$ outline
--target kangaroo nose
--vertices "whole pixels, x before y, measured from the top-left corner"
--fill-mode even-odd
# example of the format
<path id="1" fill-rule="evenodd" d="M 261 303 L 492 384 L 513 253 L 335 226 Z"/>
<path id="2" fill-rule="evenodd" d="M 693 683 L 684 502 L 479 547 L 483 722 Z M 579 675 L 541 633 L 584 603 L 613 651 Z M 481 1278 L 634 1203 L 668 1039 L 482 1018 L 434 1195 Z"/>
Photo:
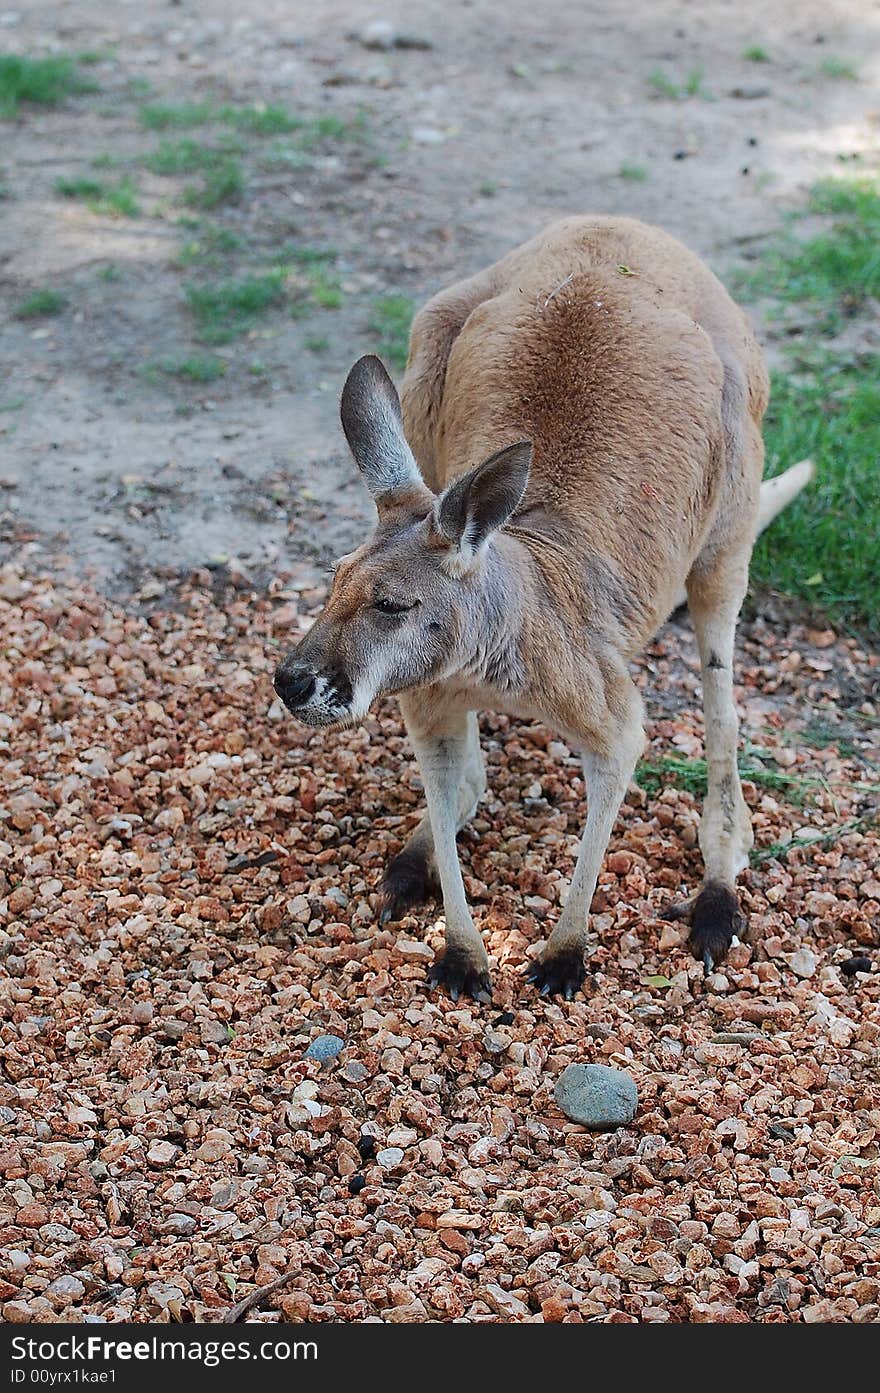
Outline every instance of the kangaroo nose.
<path id="1" fill-rule="evenodd" d="M 275 672 L 274 685 L 276 692 L 291 710 L 302 706 L 313 696 L 316 684 L 314 675 L 304 667 L 285 668 L 282 663 Z"/>

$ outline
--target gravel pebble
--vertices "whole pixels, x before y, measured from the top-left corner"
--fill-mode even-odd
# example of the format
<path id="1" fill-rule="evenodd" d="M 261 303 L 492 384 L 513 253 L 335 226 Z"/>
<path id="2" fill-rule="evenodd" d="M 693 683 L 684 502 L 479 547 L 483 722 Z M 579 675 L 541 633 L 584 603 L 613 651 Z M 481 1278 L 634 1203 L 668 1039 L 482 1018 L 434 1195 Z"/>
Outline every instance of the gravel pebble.
<path id="1" fill-rule="evenodd" d="M 306 627 L 322 596 L 279 577 L 265 593 L 228 591 L 218 604 L 211 579 L 181 585 L 173 609 L 131 612 L 84 586 L 42 576 L 8 603 L 0 567 L 0 735 L 14 730 L 15 758 L 5 763 L 0 906 L 8 992 L 0 1100 L 5 1195 L 0 1312 L 6 1321 L 216 1321 L 242 1296 L 292 1269 L 296 1283 L 262 1301 L 262 1321 L 625 1322 L 877 1322 L 880 1287 L 866 1233 L 880 1227 L 875 1151 L 880 1105 L 874 1062 L 880 1036 L 880 973 L 846 977 L 840 966 L 857 945 L 875 952 L 880 835 L 870 826 L 752 866 L 740 883 L 751 932 L 717 971 L 727 990 L 711 992 L 678 927 L 668 939 L 657 910 L 696 883 L 698 799 L 676 785 L 628 791 L 593 900 L 589 989 L 571 1002 L 545 1001 L 522 985 L 521 972 L 554 921 L 582 831 L 584 790 L 573 757 L 539 725 L 481 716 L 492 793 L 462 851 L 476 918 L 494 965 L 490 1008 L 427 991 L 424 967 L 443 939 L 432 907 L 413 915 L 403 932 L 376 922 L 380 872 L 419 818 L 421 797 L 396 706 L 383 704 L 361 729 L 330 735 L 267 719 L 277 642 Z M 806 630 L 757 620 L 742 626 L 738 667 L 744 734 L 757 745 L 820 705 L 838 720 L 841 672 L 868 694 L 880 665 L 848 638 L 814 647 Z M 689 628 L 669 623 L 636 673 L 647 690 L 651 757 L 702 752 L 696 653 Z M 817 780 L 809 823 L 823 833 L 858 816 L 876 745 L 854 732 L 865 761 L 790 743 L 792 774 Z M 581 1132 L 554 1103 L 554 1084 L 585 1060 L 631 1076 L 640 1102 L 605 1131 Z M 758 849 L 777 845 L 806 819 L 801 808 L 746 782 Z M 320 1033 L 346 1043 L 348 1060 L 330 1069 L 306 1050 Z M 803 949 L 816 957 L 811 976 L 797 975 Z M 542 801 L 524 808 L 523 791 L 538 782 Z M 796 648 L 798 669 L 779 665 Z"/>
<path id="2" fill-rule="evenodd" d="M 345 1047 L 346 1041 L 338 1036 L 329 1034 L 317 1037 L 309 1045 L 305 1053 L 305 1058 L 318 1060 L 322 1062 L 328 1062 L 335 1058 Z"/>

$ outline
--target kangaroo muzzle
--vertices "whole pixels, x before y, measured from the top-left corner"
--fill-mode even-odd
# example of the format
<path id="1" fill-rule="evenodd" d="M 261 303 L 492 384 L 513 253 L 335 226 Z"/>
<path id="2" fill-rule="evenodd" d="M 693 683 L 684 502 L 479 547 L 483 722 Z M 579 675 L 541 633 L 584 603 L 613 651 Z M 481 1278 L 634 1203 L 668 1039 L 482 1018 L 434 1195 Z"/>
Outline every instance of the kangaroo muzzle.
<path id="1" fill-rule="evenodd" d="M 352 699 L 352 686 L 346 674 L 339 669 L 318 670 L 292 655 L 282 660 L 275 672 L 273 683 L 275 690 L 289 711 L 306 724 L 316 726 L 330 725 L 344 719 L 350 710 Z"/>

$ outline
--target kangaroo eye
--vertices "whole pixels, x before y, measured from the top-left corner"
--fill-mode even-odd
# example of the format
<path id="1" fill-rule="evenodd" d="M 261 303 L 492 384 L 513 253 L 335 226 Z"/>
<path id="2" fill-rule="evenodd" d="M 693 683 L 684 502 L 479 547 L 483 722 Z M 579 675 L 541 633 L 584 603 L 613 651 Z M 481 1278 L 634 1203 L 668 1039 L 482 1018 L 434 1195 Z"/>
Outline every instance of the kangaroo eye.
<path id="1" fill-rule="evenodd" d="M 382 614 L 396 616 L 404 613 L 415 607 L 419 602 L 415 601 L 409 604 L 397 602 L 386 598 L 375 601 L 373 608 Z"/>

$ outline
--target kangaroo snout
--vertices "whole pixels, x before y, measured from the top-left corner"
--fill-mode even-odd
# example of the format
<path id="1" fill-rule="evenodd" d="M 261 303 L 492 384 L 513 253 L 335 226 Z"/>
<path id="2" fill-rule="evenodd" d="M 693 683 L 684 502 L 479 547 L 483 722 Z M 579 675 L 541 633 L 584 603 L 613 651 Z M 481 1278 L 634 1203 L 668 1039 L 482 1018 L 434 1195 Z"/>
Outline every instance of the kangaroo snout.
<path id="1" fill-rule="evenodd" d="M 285 659 L 277 668 L 273 680 L 275 690 L 289 710 L 293 712 L 308 703 L 315 693 L 316 683 L 316 674 L 302 664 Z"/>

